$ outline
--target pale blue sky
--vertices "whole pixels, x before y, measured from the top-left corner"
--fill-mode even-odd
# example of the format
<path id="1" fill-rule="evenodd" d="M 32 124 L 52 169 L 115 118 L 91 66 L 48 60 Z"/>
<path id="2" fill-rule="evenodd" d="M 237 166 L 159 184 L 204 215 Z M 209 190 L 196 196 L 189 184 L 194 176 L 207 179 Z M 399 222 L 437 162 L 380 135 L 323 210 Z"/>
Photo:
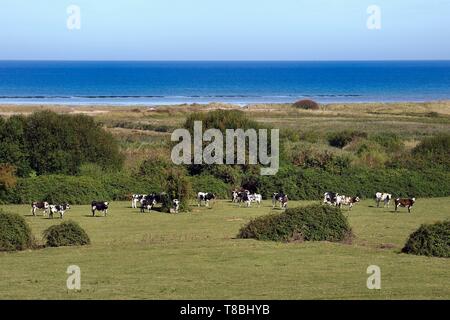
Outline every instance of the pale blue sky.
<path id="1" fill-rule="evenodd" d="M 39 0 L 0 0 L 0 59 L 119 60 L 356 60 L 411 59 L 450 59 L 450 0 L 269 0 Z M 369 30 L 366 26 L 368 5 L 377 4 L 381 9 L 382 30 Z M 81 8 L 81 29 L 69 31 L 66 26 L 67 16 L 66 9 L 71 3 Z"/>

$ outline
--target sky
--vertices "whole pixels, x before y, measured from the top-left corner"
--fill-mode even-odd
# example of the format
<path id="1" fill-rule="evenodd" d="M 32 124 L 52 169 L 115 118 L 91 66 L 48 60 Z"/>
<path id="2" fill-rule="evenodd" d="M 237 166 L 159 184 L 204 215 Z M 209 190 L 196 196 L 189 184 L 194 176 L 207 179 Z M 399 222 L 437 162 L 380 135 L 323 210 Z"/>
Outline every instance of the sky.
<path id="1" fill-rule="evenodd" d="M 0 60 L 330 60 L 450 60 L 450 0 L 242 0 L 4 0 L 0 0 Z M 381 19 L 375 19 L 367 10 L 370 5 L 378 6 Z M 74 19 L 73 12 L 66 11 L 72 4 L 79 8 L 79 19 Z M 368 29 L 367 20 L 380 22 L 380 29 Z M 73 29 L 74 21 L 80 21 L 80 29 Z M 71 29 L 66 25 L 69 19 Z"/>

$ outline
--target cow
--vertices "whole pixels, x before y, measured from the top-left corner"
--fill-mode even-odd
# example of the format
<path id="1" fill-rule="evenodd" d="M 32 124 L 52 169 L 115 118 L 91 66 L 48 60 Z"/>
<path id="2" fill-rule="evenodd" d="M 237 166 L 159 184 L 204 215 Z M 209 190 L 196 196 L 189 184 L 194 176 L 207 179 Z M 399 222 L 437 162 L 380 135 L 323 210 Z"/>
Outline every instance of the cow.
<path id="1" fill-rule="evenodd" d="M 288 198 L 288 196 L 283 193 L 279 192 L 280 193 L 273 193 L 272 200 L 273 207 L 274 209 L 276 205 L 279 201 L 280 205 L 280 208 L 285 209 L 287 208 Z"/>
<path id="2" fill-rule="evenodd" d="M 251 197 L 249 193 L 245 192 L 239 192 L 238 197 L 239 208 L 240 207 L 243 202 L 248 207 L 250 207 L 251 203 Z"/>
<path id="3" fill-rule="evenodd" d="M 338 196 L 337 204 L 340 208 L 343 205 L 348 205 L 350 210 L 352 209 L 353 205 L 359 202 L 360 202 L 360 198 L 356 196 L 357 197 L 350 197 L 342 196 Z"/>
<path id="4" fill-rule="evenodd" d="M 250 195 L 250 200 L 251 202 L 255 202 L 258 206 L 259 207 L 260 207 L 262 200 L 262 196 L 261 194 L 257 194 L 255 193 Z"/>
<path id="5" fill-rule="evenodd" d="M 45 202 L 32 202 L 31 207 L 32 207 L 31 212 L 33 216 L 36 216 L 36 212 L 39 208 L 39 210 L 43 210 L 44 215 L 47 215 L 49 208 L 49 203 L 44 201 Z"/>
<path id="6" fill-rule="evenodd" d="M 109 203 L 106 201 L 92 201 L 91 206 L 92 211 L 92 215 L 95 216 L 96 209 L 98 211 L 102 211 L 104 214 L 104 216 L 107 216 L 108 206 L 109 208 Z"/>
<path id="7" fill-rule="evenodd" d="M 212 193 L 210 193 L 198 192 L 197 197 L 198 202 L 198 206 L 201 206 L 201 203 L 204 202 L 206 207 L 208 207 L 211 200 L 215 200 L 216 196 Z"/>
<path id="8" fill-rule="evenodd" d="M 49 217 L 53 219 L 53 216 L 55 213 L 59 213 L 61 219 L 63 218 L 65 211 L 66 211 L 70 209 L 70 205 L 67 203 L 63 203 L 65 204 L 55 205 L 50 205 L 49 208 Z"/>
<path id="9" fill-rule="evenodd" d="M 132 196 L 131 203 L 131 207 L 133 208 L 137 208 L 137 203 L 141 201 L 140 200 L 145 196 L 141 194 L 133 194 Z"/>
<path id="10" fill-rule="evenodd" d="M 392 195 L 388 193 L 384 193 L 378 192 L 375 195 L 375 199 L 377 207 L 377 209 L 380 205 L 381 200 L 382 201 L 384 202 L 384 206 L 382 207 L 388 207 L 389 209 L 390 202 L 392 198 Z"/>
<path id="11" fill-rule="evenodd" d="M 239 192 L 237 190 L 233 190 L 232 193 L 232 201 L 233 203 L 237 203 L 238 202 L 238 198 Z"/>
<path id="12" fill-rule="evenodd" d="M 326 204 L 339 206 L 340 198 L 338 193 L 334 192 L 325 192 L 324 194 L 324 198 L 323 203 Z"/>
<path id="13" fill-rule="evenodd" d="M 170 213 L 177 213 L 179 212 L 180 202 L 178 199 L 173 199 L 172 202 L 172 207 L 170 209 Z"/>
<path id="14" fill-rule="evenodd" d="M 399 198 L 395 199 L 394 204 L 395 202 L 395 211 L 397 211 L 398 207 L 405 207 L 408 209 L 408 213 L 412 212 L 410 210 L 411 208 L 414 204 L 416 200 L 414 197 L 412 198 Z"/>
<path id="15" fill-rule="evenodd" d="M 157 204 L 156 195 L 154 194 L 149 194 L 151 195 L 144 196 L 140 201 L 141 206 L 140 208 L 140 212 L 143 213 L 144 213 L 146 209 L 149 211 Z"/>

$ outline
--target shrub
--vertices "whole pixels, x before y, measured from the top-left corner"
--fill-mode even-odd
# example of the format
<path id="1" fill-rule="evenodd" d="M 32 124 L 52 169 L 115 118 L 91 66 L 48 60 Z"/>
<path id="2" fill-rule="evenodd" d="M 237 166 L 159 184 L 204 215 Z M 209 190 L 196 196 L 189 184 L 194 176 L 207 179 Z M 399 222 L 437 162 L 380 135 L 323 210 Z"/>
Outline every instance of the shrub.
<path id="1" fill-rule="evenodd" d="M 52 247 L 85 245 L 90 244 L 90 240 L 87 234 L 76 222 L 70 221 L 66 221 L 58 225 L 54 225 L 45 230 L 43 234 L 46 242 L 46 246 Z"/>
<path id="2" fill-rule="evenodd" d="M 412 233 L 406 243 L 402 251 L 403 253 L 430 256 L 450 258 L 450 221 L 446 221 L 444 222 L 438 222 L 434 224 L 424 224 L 419 227 L 419 229 Z"/>
<path id="3" fill-rule="evenodd" d="M 319 110 L 320 108 L 319 104 L 316 102 L 312 100 L 308 99 L 304 99 L 298 101 L 293 104 L 293 107 L 308 110 Z"/>
<path id="4" fill-rule="evenodd" d="M 252 220 L 239 231 L 238 237 L 243 238 L 254 238 L 258 240 L 285 241 L 328 241 L 337 242 L 347 240 L 352 237 L 352 232 L 346 217 L 342 213 L 340 209 L 336 207 L 315 204 L 310 206 L 288 209 L 283 213 L 264 216 Z"/>
<path id="5" fill-rule="evenodd" d="M 192 196 L 193 193 L 191 181 L 184 171 L 179 169 L 172 169 L 168 171 L 167 178 L 165 182 L 164 187 L 165 193 L 169 196 L 162 202 L 162 210 L 167 211 L 172 207 L 172 200 L 177 198 L 180 202 L 180 210 L 185 211 L 189 209 L 189 200 Z"/>
<path id="6" fill-rule="evenodd" d="M 33 170 L 38 174 L 60 173 L 67 174 L 76 174 L 83 163 L 91 162 L 96 163 L 104 168 L 118 169 L 122 167 L 123 158 L 119 151 L 119 146 L 111 134 L 104 130 L 100 124 L 95 122 L 92 118 L 84 115 L 66 115 L 48 111 L 40 111 L 26 117 L 12 117 L 5 121 L 0 121 L 0 162 L 15 164 L 19 176 L 26 177 Z"/>
<path id="7" fill-rule="evenodd" d="M 34 239 L 30 229 L 24 218 L 16 214 L 7 213 L 0 210 L 0 251 L 10 251 L 23 250 L 32 247 L 34 243 Z"/>
<path id="8" fill-rule="evenodd" d="M 450 170 L 450 134 L 442 134 L 437 136 L 425 139 L 418 145 L 412 150 L 413 161 L 416 162 L 415 167 L 419 168 L 422 167 L 433 167 L 437 165 L 442 167 L 446 169 L 446 170 Z"/>
<path id="9" fill-rule="evenodd" d="M 367 133 L 358 131 L 353 131 L 345 130 L 339 132 L 331 133 L 328 138 L 328 141 L 331 146 L 339 148 L 343 148 L 344 147 L 355 139 L 358 138 L 365 138 L 367 137 Z"/>
<path id="10" fill-rule="evenodd" d="M 231 187 L 221 180 L 211 175 L 198 175 L 191 178 L 193 190 L 195 193 L 200 192 L 210 192 L 215 194 L 217 198 L 225 199 L 229 197 L 228 193 Z"/>

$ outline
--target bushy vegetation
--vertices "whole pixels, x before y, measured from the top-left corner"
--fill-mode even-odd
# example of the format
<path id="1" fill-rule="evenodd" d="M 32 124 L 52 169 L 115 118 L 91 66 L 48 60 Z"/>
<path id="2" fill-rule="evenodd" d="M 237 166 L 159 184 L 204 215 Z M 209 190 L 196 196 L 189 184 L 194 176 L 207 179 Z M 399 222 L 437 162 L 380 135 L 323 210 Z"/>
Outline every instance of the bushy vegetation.
<path id="1" fill-rule="evenodd" d="M 438 222 L 434 224 L 425 224 L 420 226 L 419 229 L 412 233 L 406 243 L 402 251 L 410 254 L 450 258 L 450 221 L 445 221 L 443 222 Z"/>
<path id="2" fill-rule="evenodd" d="M 196 175 L 191 178 L 192 182 L 193 190 L 200 192 L 210 192 L 215 194 L 219 198 L 224 199 L 229 198 L 230 186 L 223 181 L 211 175 L 205 175 Z"/>
<path id="3" fill-rule="evenodd" d="M 340 209 L 336 207 L 315 204 L 308 206 L 288 209 L 282 213 L 266 215 L 252 220 L 240 230 L 238 236 L 241 238 L 253 238 L 259 240 L 284 241 L 328 241 L 337 242 L 351 239 L 352 232 L 346 217 L 342 214 Z"/>
<path id="4" fill-rule="evenodd" d="M 60 224 L 51 226 L 44 231 L 43 233 L 46 244 L 46 246 L 52 247 L 69 246 L 78 246 L 90 244 L 90 240 L 86 232 L 76 222 L 72 221 L 66 221 Z"/>
<path id="5" fill-rule="evenodd" d="M 367 133 L 358 131 L 354 131 L 344 130 L 345 131 L 341 131 L 330 134 L 328 138 L 328 141 L 331 146 L 339 148 L 343 148 L 351 142 L 358 138 L 367 138 Z"/>
<path id="6" fill-rule="evenodd" d="M 308 99 L 305 99 L 297 101 L 293 104 L 293 107 L 301 109 L 310 110 L 319 110 L 320 108 L 319 104 L 316 102 L 312 100 Z"/>
<path id="7" fill-rule="evenodd" d="M 11 251 L 22 250 L 33 247 L 34 243 L 34 239 L 31 230 L 23 217 L 16 214 L 7 213 L 1 210 L 0 211 L 0 251 Z"/>
<path id="8" fill-rule="evenodd" d="M 16 167 L 18 176 L 26 177 L 35 171 L 38 175 L 47 174 L 76 174 L 83 163 L 95 163 L 104 168 L 110 168 L 116 170 L 121 168 L 123 160 L 115 139 L 90 117 L 83 115 L 67 115 L 59 114 L 49 111 L 40 111 L 27 116 L 14 116 L 6 120 L 0 118 L 0 163 L 7 163 L 12 164 Z"/>

